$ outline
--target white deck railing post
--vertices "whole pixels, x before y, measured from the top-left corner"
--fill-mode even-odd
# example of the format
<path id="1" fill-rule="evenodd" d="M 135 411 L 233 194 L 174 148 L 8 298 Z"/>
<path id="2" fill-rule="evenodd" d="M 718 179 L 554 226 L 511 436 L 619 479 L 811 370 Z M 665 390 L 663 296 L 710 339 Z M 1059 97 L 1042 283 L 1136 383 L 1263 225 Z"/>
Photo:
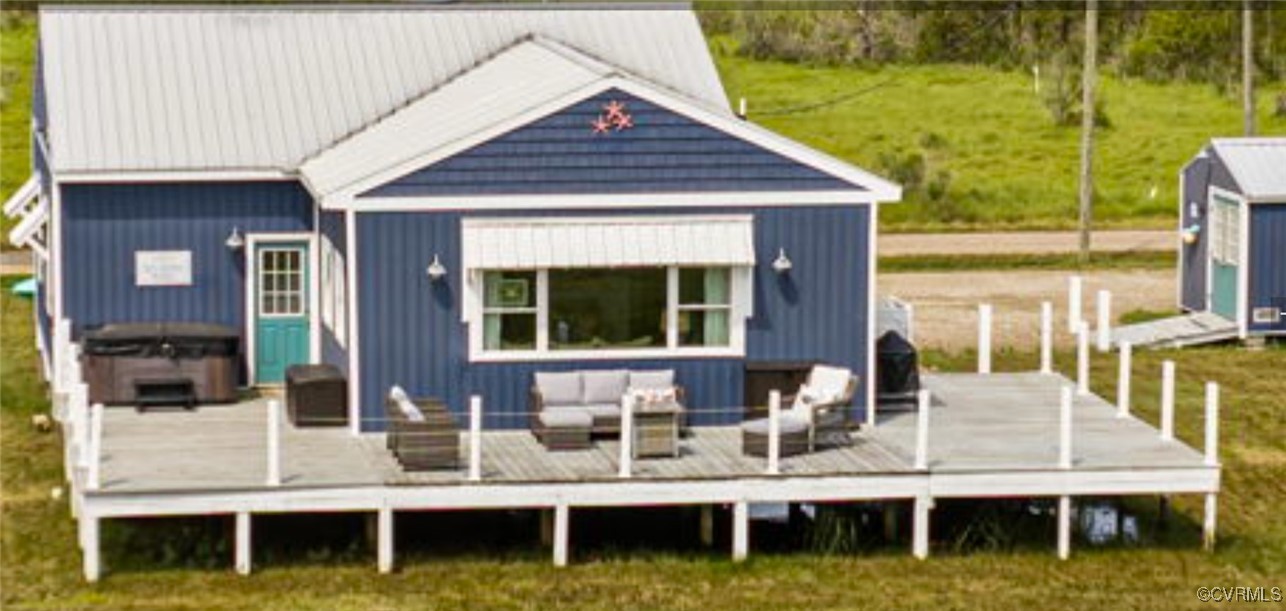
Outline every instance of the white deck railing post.
<path id="1" fill-rule="evenodd" d="M 917 429 L 915 463 L 915 470 L 924 470 L 928 469 L 929 431 L 931 398 L 928 389 L 920 389 L 917 394 Z"/>
<path id="2" fill-rule="evenodd" d="M 274 399 L 268 401 L 266 405 L 267 443 L 267 462 L 266 485 L 270 487 L 275 487 L 281 485 L 280 450 L 280 402 Z"/>
<path id="3" fill-rule="evenodd" d="M 1096 335 L 1096 347 L 1099 352 L 1106 352 L 1110 350 L 1111 336 L 1111 292 L 1105 289 L 1098 291 L 1096 302 L 1097 308 Z"/>
<path id="4" fill-rule="evenodd" d="M 633 452 L 632 448 L 633 438 L 633 410 L 634 402 L 633 397 L 627 394 L 622 398 L 621 409 L 620 444 L 619 470 L 618 477 L 623 478 L 630 478 L 632 474 L 632 462 Z"/>
<path id="5" fill-rule="evenodd" d="M 1174 435 L 1175 381 L 1176 374 L 1174 361 L 1167 360 L 1162 363 L 1161 411 L 1160 438 L 1164 441 L 1173 441 Z"/>
<path id="6" fill-rule="evenodd" d="M 1053 370 L 1053 304 L 1048 301 L 1043 301 L 1041 305 L 1040 350 L 1040 372 L 1044 374 L 1051 374 Z"/>
<path id="7" fill-rule="evenodd" d="M 104 404 L 99 403 L 92 406 L 89 416 L 89 426 L 88 459 L 87 490 L 98 490 L 100 486 L 101 452 Z"/>
<path id="8" fill-rule="evenodd" d="M 1204 446 L 1205 462 L 1207 466 L 1218 466 L 1219 462 L 1218 453 L 1218 446 L 1220 398 L 1219 385 L 1214 382 L 1207 382 L 1205 390 L 1205 442 Z"/>
<path id="9" fill-rule="evenodd" d="M 482 477 L 481 463 L 482 459 L 482 443 L 481 439 L 482 423 L 482 398 L 478 395 L 470 396 L 469 449 L 468 477 L 470 481 L 480 481 Z"/>
<path id="10" fill-rule="evenodd" d="M 1089 355 L 1089 330 L 1088 323 L 1082 322 L 1078 328 L 1077 333 L 1077 393 L 1083 395 L 1088 395 L 1090 391 L 1089 368 L 1090 368 Z"/>
<path id="11" fill-rule="evenodd" d="M 1059 469 L 1071 469 L 1073 462 L 1072 430 L 1073 412 L 1073 393 L 1071 387 L 1063 386 L 1060 391 L 1059 436 Z"/>
<path id="12" fill-rule="evenodd" d="M 977 360 L 978 374 L 991 374 L 992 315 L 993 311 L 991 304 L 980 304 L 978 308 L 978 351 Z"/>
<path id="13" fill-rule="evenodd" d="M 771 390 L 769 394 L 769 423 L 766 475 L 779 475 L 780 445 L 780 427 L 781 395 L 778 390 Z"/>
<path id="14" fill-rule="evenodd" d="M 1117 417 L 1124 418 L 1130 416 L 1131 406 L 1132 347 L 1131 343 L 1122 341 L 1119 345 L 1119 366 L 1117 390 Z"/>
<path id="15" fill-rule="evenodd" d="M 1080 325 L 1083 321 L 1082 308 L 1082 278 L 1078 275 L 1069 276 L 1068 283 L 1068 300 L 1067 327 L 1069 333 L 1076 333 Z"/>

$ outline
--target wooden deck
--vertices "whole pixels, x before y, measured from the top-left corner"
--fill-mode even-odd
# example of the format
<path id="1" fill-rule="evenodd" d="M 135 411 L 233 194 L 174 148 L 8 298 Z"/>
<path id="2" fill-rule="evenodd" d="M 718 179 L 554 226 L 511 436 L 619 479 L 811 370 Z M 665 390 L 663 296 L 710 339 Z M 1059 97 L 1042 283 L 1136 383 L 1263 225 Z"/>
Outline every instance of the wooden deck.
<path id="1" fill-rule="evenodd" d="M 1113 329 L 1111 339 L 1112 345 L 1119 346 L 1124 341 L 1135 347 L 1144 348 L 1176 348 L 1231 340 L 1237 337 L 1238 331 L 1236 323 L 1211 312 L 1198 312 L 1130 325 L 1123 326 Z"/>
<path id="2" fill-rule="evenodd" d="M 193 411 L 138 412 L 127 408 L 107 409 L 104 420 L 101 488 L 96 495 L 264 490 L 266 469 L 266 403 L 262 398 L 228 406 L 206 406 Z M 1047 471 L 1058 468 L 1058 388 L 1071 382 L 1061 376 L 1019 373 L 983 375 L 967 374 L 925 375 L 924 382 L 935 398 L 930 420 L 929 473 L 1014 473 Z M 466 479 L 466 470 L 404 472 L 385 448 L 383 434 L 351 435 L 346 428 L 302 428 L 281 424 L 282 489 L 479 485 Z M 1133 418 L 1118 418 L 1114 407 L 1095 395 L 1077 397 L 1074 407 L 1073 471 L 1130 471 L 1204 468 L 1203 455 L 1179 441 L 1161 441 L 1156 428 Z M 617 440 L 600 440 L 589 450 L 549 452 L 526 430 L 486 431 L 483 436 L 483 484 L 620 483 Z M 916 421 L 914 412 L 883 415 L 874 429 L 854 432 L 852 445 L 782 459 L 780 478 L 923 475 L 914 468 Z M 682 441 L 680 458 L 635 459 L 632 481 L 732 480 L 764 477 L 765 459 L 743 455 L 738 427 L 697 427 Z M 467 462 L 467 443 L 461 442 L 461 464 Z"/>

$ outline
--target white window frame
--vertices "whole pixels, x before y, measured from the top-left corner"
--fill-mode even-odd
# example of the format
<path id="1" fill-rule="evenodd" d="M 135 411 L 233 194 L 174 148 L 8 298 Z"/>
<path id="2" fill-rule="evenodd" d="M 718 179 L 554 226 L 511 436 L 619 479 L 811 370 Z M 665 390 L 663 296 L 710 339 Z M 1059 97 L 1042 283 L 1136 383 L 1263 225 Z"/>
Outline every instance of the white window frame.
<path id="1" fill-rule="evenodd" d="M 310 308 L 309 299 L 309 282 L 307 276 L 308 252 L 293 245 L 285 246 L 268 245 L 259 248 L 255 253 L 256 261 L 255 273 L 258 292 L 254 296 L 257 317 L 263 319 L 307 317 Z M 292 272 L 284 272 L 274 269 L 274 274 L 281 276 L 287 273 L 293 273 L 299 275 L 299 286 L 295 289 L 283 289 L 275 287 L 271 290 L 274 297 L 274 309 L 277 304 L 276 299 L 285 296 L 289 297 L 289 291 L 297 292 L 298 306 L 294 312 L 266 312 L 264 306 L 264 295 L 269 291 L 262 286 L 262 281 L 265 270 L 265 254 L 274 253 L 295 253 L 298 257 L 298 267 Z"/>
<path id="2" fill-rule="evenodd" d="M 323 326 L 330 330 L 332 336 L 342 349 L 347 347 L 347 312 L 346 267 L 344 253 L 336 248 L 327 236 L 322 235 L 320 241 L 320 259 L 318 272 L 320 276 L 320 313 Z"/>
<path id="3" fill-rule="evenodd" d="M 1241 225 L 1243 221 L 1240 202 L 1227 196 L 1216 194 L 1212 199 L 1212 208 L 1208 213 L 1211 232 L 1210 239 L 1211 259 L 1225 265 L 1241 265 Z"/>
<path id="4" fill-rule="evenodd" d="M 750 304 L 753 297 L 752 284 L 753 266 L 667 266 L 667 339 L 665 347 L 628 348 L 612 348 L 589 350 L 552 350 L 549 346 L 549 269 L 537 269 L 537 298 L 536 302 L 537 328 L 536 348 L 532 350 L 485 350 L 483 344 L 483 318 L 486 313 L 497 313 L 496 308 L 484 308 L 485 285 L 484 272 L 501 270 L 469 270 L 465 317 L 468 328 L 470 361 L 478 362 L 605 360 L 664 358 L 739 358 L 745 355 L 746 319 L 752 315 Z M 729 346 L 678 346 L 678 269 L 685 268 L 710 267 L 730 267 L 730 295 Z M 724 306 L 691 306 L 696 309 L 716 309 Z"/>

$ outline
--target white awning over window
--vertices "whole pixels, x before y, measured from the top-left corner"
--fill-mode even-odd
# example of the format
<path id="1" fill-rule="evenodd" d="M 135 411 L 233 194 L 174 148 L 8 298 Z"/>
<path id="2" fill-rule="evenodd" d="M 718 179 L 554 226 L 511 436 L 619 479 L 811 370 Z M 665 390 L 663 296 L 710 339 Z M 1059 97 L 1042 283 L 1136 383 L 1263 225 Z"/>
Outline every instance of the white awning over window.
<path id="1" fill-rule="evenodd" d="M 465 269 L 522 269 L 661 266 L 749 266 L 755 263 L 752 218 L 747 215 L 728 216 L 586 217 L 570 218 L 467 219 L 463 222 L 462 250 Z"/>

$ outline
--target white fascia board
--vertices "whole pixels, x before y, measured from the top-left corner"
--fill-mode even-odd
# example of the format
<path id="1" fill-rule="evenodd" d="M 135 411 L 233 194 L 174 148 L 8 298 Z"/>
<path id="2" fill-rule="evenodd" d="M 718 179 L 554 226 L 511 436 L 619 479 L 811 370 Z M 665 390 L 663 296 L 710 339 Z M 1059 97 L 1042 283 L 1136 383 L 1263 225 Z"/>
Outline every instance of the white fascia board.
<path id="1" fill-rule="evenodd" d="M 279 181 L 298 180 L 298 175 L 293 172 L 274 169 L 214 169 L 210 170 L 146 170 L 132 171 L 128 170 L 116 171 L 60 171 L 57 175 L 60 183 L 126 183 L 214 181 L 218 182 L 253 181 Z"/>
<path id="2" fill-rule="evenodd" d="M 12 218 L 18 216 L 30 201 L 39 195 L 40 185 L 40 175 L 34 172 L 13 194 L 3 205 L 3 212 L 6 217 Z"/>

